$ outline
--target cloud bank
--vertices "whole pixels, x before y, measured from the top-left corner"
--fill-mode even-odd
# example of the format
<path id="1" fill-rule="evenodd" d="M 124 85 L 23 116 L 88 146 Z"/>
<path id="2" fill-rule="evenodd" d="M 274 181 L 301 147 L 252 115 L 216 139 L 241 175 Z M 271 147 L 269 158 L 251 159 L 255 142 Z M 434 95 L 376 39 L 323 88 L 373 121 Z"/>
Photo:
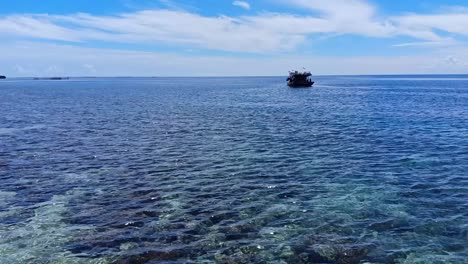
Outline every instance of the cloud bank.
<path id="1" fill-rule="evenodd" d="M 300 65 L 312 70 L 316 74 L 367 74 L 448 73 L 465 73 L 468 69 L 468 49 L 464 48 L 441 50 L 431 56 L 420 55 L 387 57 L 383 56 L 318 57 L 286 55 L 282 56 L 255 58 L 198 55 L 188 56 L 175 53 L 164 53 L 76 47 L 77 46 L 29 42 L 11 44 L 0 43 L 0 49 L 10 51 L 2 55 L 2 64 L 0 64 L 0 72 L 12 76 L 159 76 L 280 76 L 284 75 L 287 70 L 296 68 Z"/>
<path id="2" fill-rule="evenodd" d="M 377 38 L 389 38 L 399 36 L 411 37 L 415 42 L 454 43 L 457 36 L 468 36 L 468 12 L 464 9 L 455 9 L 439 14 L 407 14 L 399 16 L 386 17 L 378 14 L 378 8 L 362 0 L 288 0 L 283 3 L 307 9 L 316 15 L 298 15 L 283 13 L 262 13 L 252 16 L 204 16 L 186 11 L 160 9 L 126 13 L 112 16 L 100 16 L 80 13 L 68 15 L 30 14 L 11 15 L 0 18 L 0 32 L 5 36 L 42 39 L 73 42 L 97 41 L 123 43 L 154 43 L 242 53 L 266 53 L 292 51 L 315 34 L 349 34 Z M 247 2 L 237 1 L 233 3 L 246 8 L 250 7 Z"/>
<path id="3" fill-rule="evenodd" d="M 47 75 L 76 70 L 76 75 L 127 75 L 139 72 L 148 75 L 163 73 L 168 76 L 174 71 L 186 75 L 224 75 L 232 73 L 236 75 L 268 75 L 281 74 L 286 70 L 300 66 L 316 67 L 318 73 L 341 74 L 390 73 L 403 73 L 402 68 L 414 73 L 431 73 L 437 68 L 439 72 L 461 72 L 466 70 L 466 50 L 462 47 L 468 34 L 468 7 L 446 7 L 434 13 L 410 13 L 386 15 L 375 5 L 363 0 L 270 0 L 288 7 L 288 10 L 300 9 L 301 13 L 259 11 L 240 16 L 216 15 L 205 15 L 182 9 L 155 9 L 136 11 L 112 15 L 98 15 L 79 13 L 66 15 L 46 14 L 13 14 L 0 16 L 0 33 L 3 41 L 2 49 L 7 51 L 9 60 L 2 58 L 1 70 L 16 75 Z M 419 56 L 394 57 L 388 56 L 347 56 L 340 58 L 316 56 L 312 58 L 296 53 L 299 48 L 311 40 L 338 35 L 351 35 L 379 39 L 390 39 L 405 38 L 406 42 L 389 44 L 389 48 L 402 49 L 423 48 L 427 51 Z M 130 51 L 136 45 L 170 48 L 171 53 Z M 200 55 L 187 57 L 186 51 L 194 49 L 205 52 L 216 51 L 216 56 Z M 78 47 L 85 45 L 123 47 L 127 50 L 109 49 L 88 49 Z M 131 62 L 138 71 L 124 73 L 121 68 Z M 236 1 L 232 4 L 247 9 L 251 8 L 248 2 Z M 249 58 L 257 53 L 261 59 Z M 63 52 L 63 57 L 57 57 L 58 51 Z M 34 60 L 46 61 L 46 66 Z M 234 58 L 232 53 L 243 56 Z M 144 64 L 152 71 L 144 70 Z M 45 45 L 43 41 L 55 43 Z M 351 67 L 343 66 L 350 63 Z M 246 63 L 252 66 L 246 68 Z"/>

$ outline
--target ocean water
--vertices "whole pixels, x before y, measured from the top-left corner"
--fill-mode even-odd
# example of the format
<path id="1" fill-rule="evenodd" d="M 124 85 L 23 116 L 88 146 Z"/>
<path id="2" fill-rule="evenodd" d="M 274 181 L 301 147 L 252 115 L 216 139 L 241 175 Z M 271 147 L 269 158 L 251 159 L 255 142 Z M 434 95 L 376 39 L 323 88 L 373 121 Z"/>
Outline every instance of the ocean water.
<path id="1" fill-rule="evenodd" d="M 387 76 L 315 77 L 317 84 L 313 89 L 290 89 L 285 86 L 285 78 L 86 78 L 57 81 L 17 79 L 0 81 L 0 263 L 339 263 L 468 263 L 468 76 Z"/>

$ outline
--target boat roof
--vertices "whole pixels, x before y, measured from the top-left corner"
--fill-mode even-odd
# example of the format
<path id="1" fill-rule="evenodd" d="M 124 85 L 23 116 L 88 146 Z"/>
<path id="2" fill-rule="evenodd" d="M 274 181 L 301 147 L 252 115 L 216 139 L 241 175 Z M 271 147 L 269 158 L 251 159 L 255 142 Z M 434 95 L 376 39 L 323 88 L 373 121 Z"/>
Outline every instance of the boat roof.
<path id="1" fill-rule="evenodd" d="M 289 73 L 290 75 L 301 76 L 309 76 L 313 75 L 311 73 L 306 71 L 302 72 L 294 71 L 290 71 Z"/>

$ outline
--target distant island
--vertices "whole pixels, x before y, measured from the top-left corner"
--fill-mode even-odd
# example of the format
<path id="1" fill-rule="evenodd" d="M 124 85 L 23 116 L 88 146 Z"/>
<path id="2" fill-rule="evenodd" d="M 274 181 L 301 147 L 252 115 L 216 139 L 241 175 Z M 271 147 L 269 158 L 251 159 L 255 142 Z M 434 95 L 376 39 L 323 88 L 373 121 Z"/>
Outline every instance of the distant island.
<path id="1" fill-rule="evenodd" d="M 40 77 L 35 77 L 34 80 L 67 80 L 71 78 L 68 77 L 44 77 L 38 78 Z"/>
<path id="2" fill-rule="evenodd" d="M 6 76 L 4 76 L 0 75 L 0 79 L 6 79 Z"/>

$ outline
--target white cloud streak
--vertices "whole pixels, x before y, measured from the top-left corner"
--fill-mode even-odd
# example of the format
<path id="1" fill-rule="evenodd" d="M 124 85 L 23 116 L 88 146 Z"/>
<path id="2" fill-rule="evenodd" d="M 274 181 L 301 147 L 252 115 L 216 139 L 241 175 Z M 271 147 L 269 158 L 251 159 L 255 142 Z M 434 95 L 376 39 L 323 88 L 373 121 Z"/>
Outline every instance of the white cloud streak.
<path id="1" fill-rule="evenodd" d="M 447 32 L 452 33 L 463 35 L 468 35 L 468 10 L 459 10 L 458 12 L 454 12 L 443 14 L 422 15 L 418 14 L 413 14 L 397 17 L 395 18 L 398 22 L 401 27 L 412 29 L 433 30 L 435 29 Z"/>
<path id="2" fill-rule="evenodd" d="M 282 13 L 262 13 L 251 16 L 232 17 L 228 16 L 205 16 L 182 10 L 172 10 L 158 9 L 127 13 L 111 16 L 100 16 L 80 13 L 69 15 L 25 14 L 0 17 L 0 33 L 10 38 L 21 37 L 73 42 L 102 41 L 120 43 L 136 43 L 157 44 L 233 52 L 264 53 L 291 51 L 315 34 L 328 34 L 332 35 L 349 34 L 379 38 L 388 38 L 398 36 L 405 36 L 413 38 L 415 43 L 445 43 L 454 41 L 454 35 L 468 36 L 468 10 L 460 7 L 447 10 L 444 14 L 408 14 L 400 16 L 384 17 L 379 15 L 376 7 L 363 0 L 277 0 L 289 5 L 297 6 L 311 11 L 311 15 L 297 15 Z M 447 36 L 439 35 L 442 30 Z M 408 46 L 405 42 L 399 46 Z"/>
<path id="3" fill-rule="evenodd" d="M 393 45 L 393 47 L 440 47 L 455 46 L 460 45 L 460 43 L 456 41 L 449 39 L 446 41 L 434 41 L 418 42 L 414 42 L 402 43 Z"/>
<path id="4" fill-rule="evenodd" d="M 247 10 L 250 10 L 251 7 L 249 3 L 244 1 L 234 1 L 232 4 L 235 6 L 237 6 Z"/>

